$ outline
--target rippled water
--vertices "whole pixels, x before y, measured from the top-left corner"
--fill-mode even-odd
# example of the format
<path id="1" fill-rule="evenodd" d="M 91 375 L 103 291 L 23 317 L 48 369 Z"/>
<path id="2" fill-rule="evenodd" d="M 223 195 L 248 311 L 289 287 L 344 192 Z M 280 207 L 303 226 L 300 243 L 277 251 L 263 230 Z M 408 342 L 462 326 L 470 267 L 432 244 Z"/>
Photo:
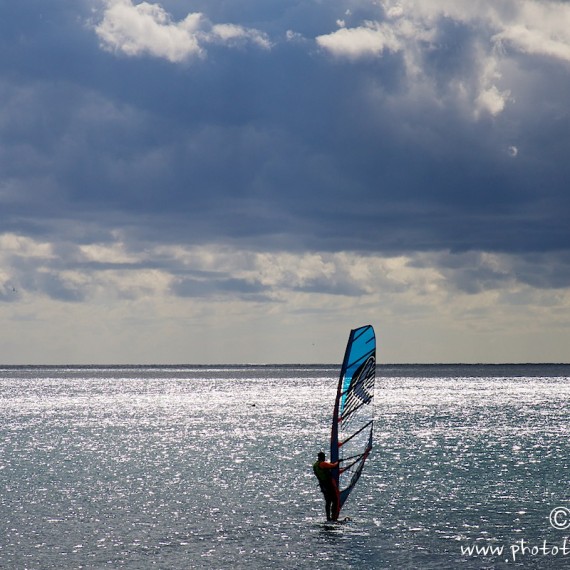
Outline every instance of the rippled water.
<path id="1" fill-rule="evenodd" d="M 551 527 L 548 515 L 554 507 L 570 507 L 569 434 L 570 366 L 479 367 L 379 367 L 377 385 L 375 449 L 358 486 L 342 512 L 353 519 L 348 524 L 330 527 L 324 524 L 323 502 L 310 468 L 316 452 L 327 445 L 338 367 L 238 367 L 0 368 L 0 569 L 112 568 L 366 568 L 488 568 L 505 567 L 564 568 L 570 561 L 570 537 L 566 556 L 561 549 L 570 531 Z M 504 547 L 501 555 L 461 552 L 474 545 Z M 529 548 L 517 554 L 517 545 Z"/>

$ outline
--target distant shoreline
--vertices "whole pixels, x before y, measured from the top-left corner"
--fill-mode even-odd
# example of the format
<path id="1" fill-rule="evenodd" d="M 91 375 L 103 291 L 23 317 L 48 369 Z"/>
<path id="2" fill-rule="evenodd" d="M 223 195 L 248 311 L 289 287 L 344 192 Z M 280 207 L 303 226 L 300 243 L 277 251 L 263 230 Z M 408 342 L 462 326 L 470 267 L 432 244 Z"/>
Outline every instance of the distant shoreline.
<path id="1" fill-rule="evenodd" d="M 134 364 L 0 364 L 0 369 L 59 369 L 63 368 L 70 369 L 136 369 L 140 368 L 159 369 L 246 369 L 250 368 L 257 369 L 271 369 L 278 368 L 291 369 L 300 368 L 305 369 L 340 368 L 340 363 L 278 363 L 256 364 L 188 364 Z M 377 363 L 377 370 L 387 370 L 395 368 L 402 369 L 413 369 L 422 368 L 439 369 L 465 367 L 492 368 L 537 367 L 570 367 L 570 363 L 538 362 L 527 362 L 515 363 L 511 362 L 499 363 Z"/>

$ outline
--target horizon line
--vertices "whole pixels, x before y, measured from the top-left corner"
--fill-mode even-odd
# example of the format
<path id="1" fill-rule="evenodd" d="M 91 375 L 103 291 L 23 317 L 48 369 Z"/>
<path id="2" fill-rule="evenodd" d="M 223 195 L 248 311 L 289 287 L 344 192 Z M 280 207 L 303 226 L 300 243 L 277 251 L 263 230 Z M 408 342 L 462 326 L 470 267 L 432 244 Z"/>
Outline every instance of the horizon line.
<path id="1" fill-rule="evenodd" d="M 292 362 L 288 363 L 60 363 L 56 364 L 38 363 L 0 364 L 0 368 L 32 368 L 36 367 L 51 368 L 81 368 L 85 367 L 92 368 L 130 368 L 149 367 L 156 368 L 160 367 L 167 368 L 191 368 L 196 367 L 205 368 L 220 367 L 224 368 L 237 367 L 244 368 L 253 367 L 341 367 L 341 363 L 300 363 Z M 411 362 L 406 363 L 392 362 L 377 362 L 376 367 L 387 367 L 396 366 L 400 367 L 421 366 L 543 366 L 570 366 L 570 362 L 535 362 L 530 361 L 526 362 Z"/>

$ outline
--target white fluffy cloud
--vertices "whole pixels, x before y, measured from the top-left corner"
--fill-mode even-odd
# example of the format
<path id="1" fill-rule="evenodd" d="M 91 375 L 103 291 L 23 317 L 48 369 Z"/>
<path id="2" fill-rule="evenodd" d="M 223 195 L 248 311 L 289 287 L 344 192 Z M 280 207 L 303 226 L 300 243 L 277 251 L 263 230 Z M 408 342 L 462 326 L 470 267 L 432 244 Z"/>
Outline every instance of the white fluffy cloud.
<path id="1" fill-rule="evenodd" d="M 319 36 L 315 39 L 319 45 L 334 55 L 346 57 L 350 59 L 356 59 L 367 56 L 380 56 L 385 50 L 392 51 L 398 51 L 403 48 L 401 41 L 390 26 L 374 22 L 366 22 L 361 26 L 354 28 L 346 28 L 343 21 L 340 29 L 331 34 Z"/>
<path id="2" fill-rule="evenodd" d="M 433 84 L 433 71 L 427 62 L 439 52 L 452 51 L 445 38 L 445 31 L 451 24 L 469 29 L 472 36 L 472 43 L 468 52 L 462 54 L 466 66 L 474 70 L 469 78 L 462 76 L 463 71 L 458 69 L 456 77 L 449 80 L 449 90 L 459 101 L 463 100 L 471 107 L 475 116 L 482 114 L 499 115 L 512 99 L 511 90 L 505 83 L 501 70 L 503 61 L 520 53 L 541 56 L 570 62 L 570 4 L 561 2 L 540 2 L 536 0 L 499 0 L 495 2 L 474 1 L 469 3 L 440 0 L 425 2 L 421 0 L 384 0 L 378 21 L 367 21 L 353 27 L 344 26 L 340 29 L 316 38 L 317 45 L 333 56 L 354 61 L 363 58 L 380 57 L 389 52 L 401 54 L 411 86 L 426 91 L 426 87 Z M 440 96 L 433 88 L 433 97 Z"/>
<path id="3" fill-rule="evenodd" d="M 505 43 L 508 47 L 523 53 L 538 55 L 570 62 L 570 5 L 566 2 L 539 2 L 535 0 L 510 2 L 514 10 L 511 18 L 505 18 L 500 24 L 500 31 L 493 37 L 493 41 Z"/>
<path id="4" fill-rule="evenodd" d="M 131 56 L 149 55 L 166 59 L 174 63 L 205 56 L 205 45 L 214 43 L 232 46 L 240 43 L 249 42 L 266 49 L 270 48 L 270 43 L 265 34 L 259 31 L 232 24 L 213 24 L 201 13 L 190 13 L 182 21 L 174 21 L 162 6 L 145 2 L 134 4 L 132 0 L 106 0 L 106 5 L 102 19 L 95 28 L 104 48 Z"/>

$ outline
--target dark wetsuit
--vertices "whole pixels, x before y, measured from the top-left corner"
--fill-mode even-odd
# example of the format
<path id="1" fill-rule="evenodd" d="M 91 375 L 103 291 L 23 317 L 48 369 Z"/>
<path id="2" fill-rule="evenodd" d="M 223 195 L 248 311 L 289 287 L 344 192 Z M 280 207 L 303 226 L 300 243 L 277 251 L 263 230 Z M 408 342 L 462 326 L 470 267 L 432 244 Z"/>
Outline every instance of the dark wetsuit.
<path id="1" fill-rule="evenodd" d="M 320 488 L 324 496 L 327 520 L 337 520 L 338 514 L 338 494 L 335 480 L 333 478 L 330 470 L 338 465 L 323 461 L 318 461 L 313 464 L 313 470 L 319 482 Z"/>

